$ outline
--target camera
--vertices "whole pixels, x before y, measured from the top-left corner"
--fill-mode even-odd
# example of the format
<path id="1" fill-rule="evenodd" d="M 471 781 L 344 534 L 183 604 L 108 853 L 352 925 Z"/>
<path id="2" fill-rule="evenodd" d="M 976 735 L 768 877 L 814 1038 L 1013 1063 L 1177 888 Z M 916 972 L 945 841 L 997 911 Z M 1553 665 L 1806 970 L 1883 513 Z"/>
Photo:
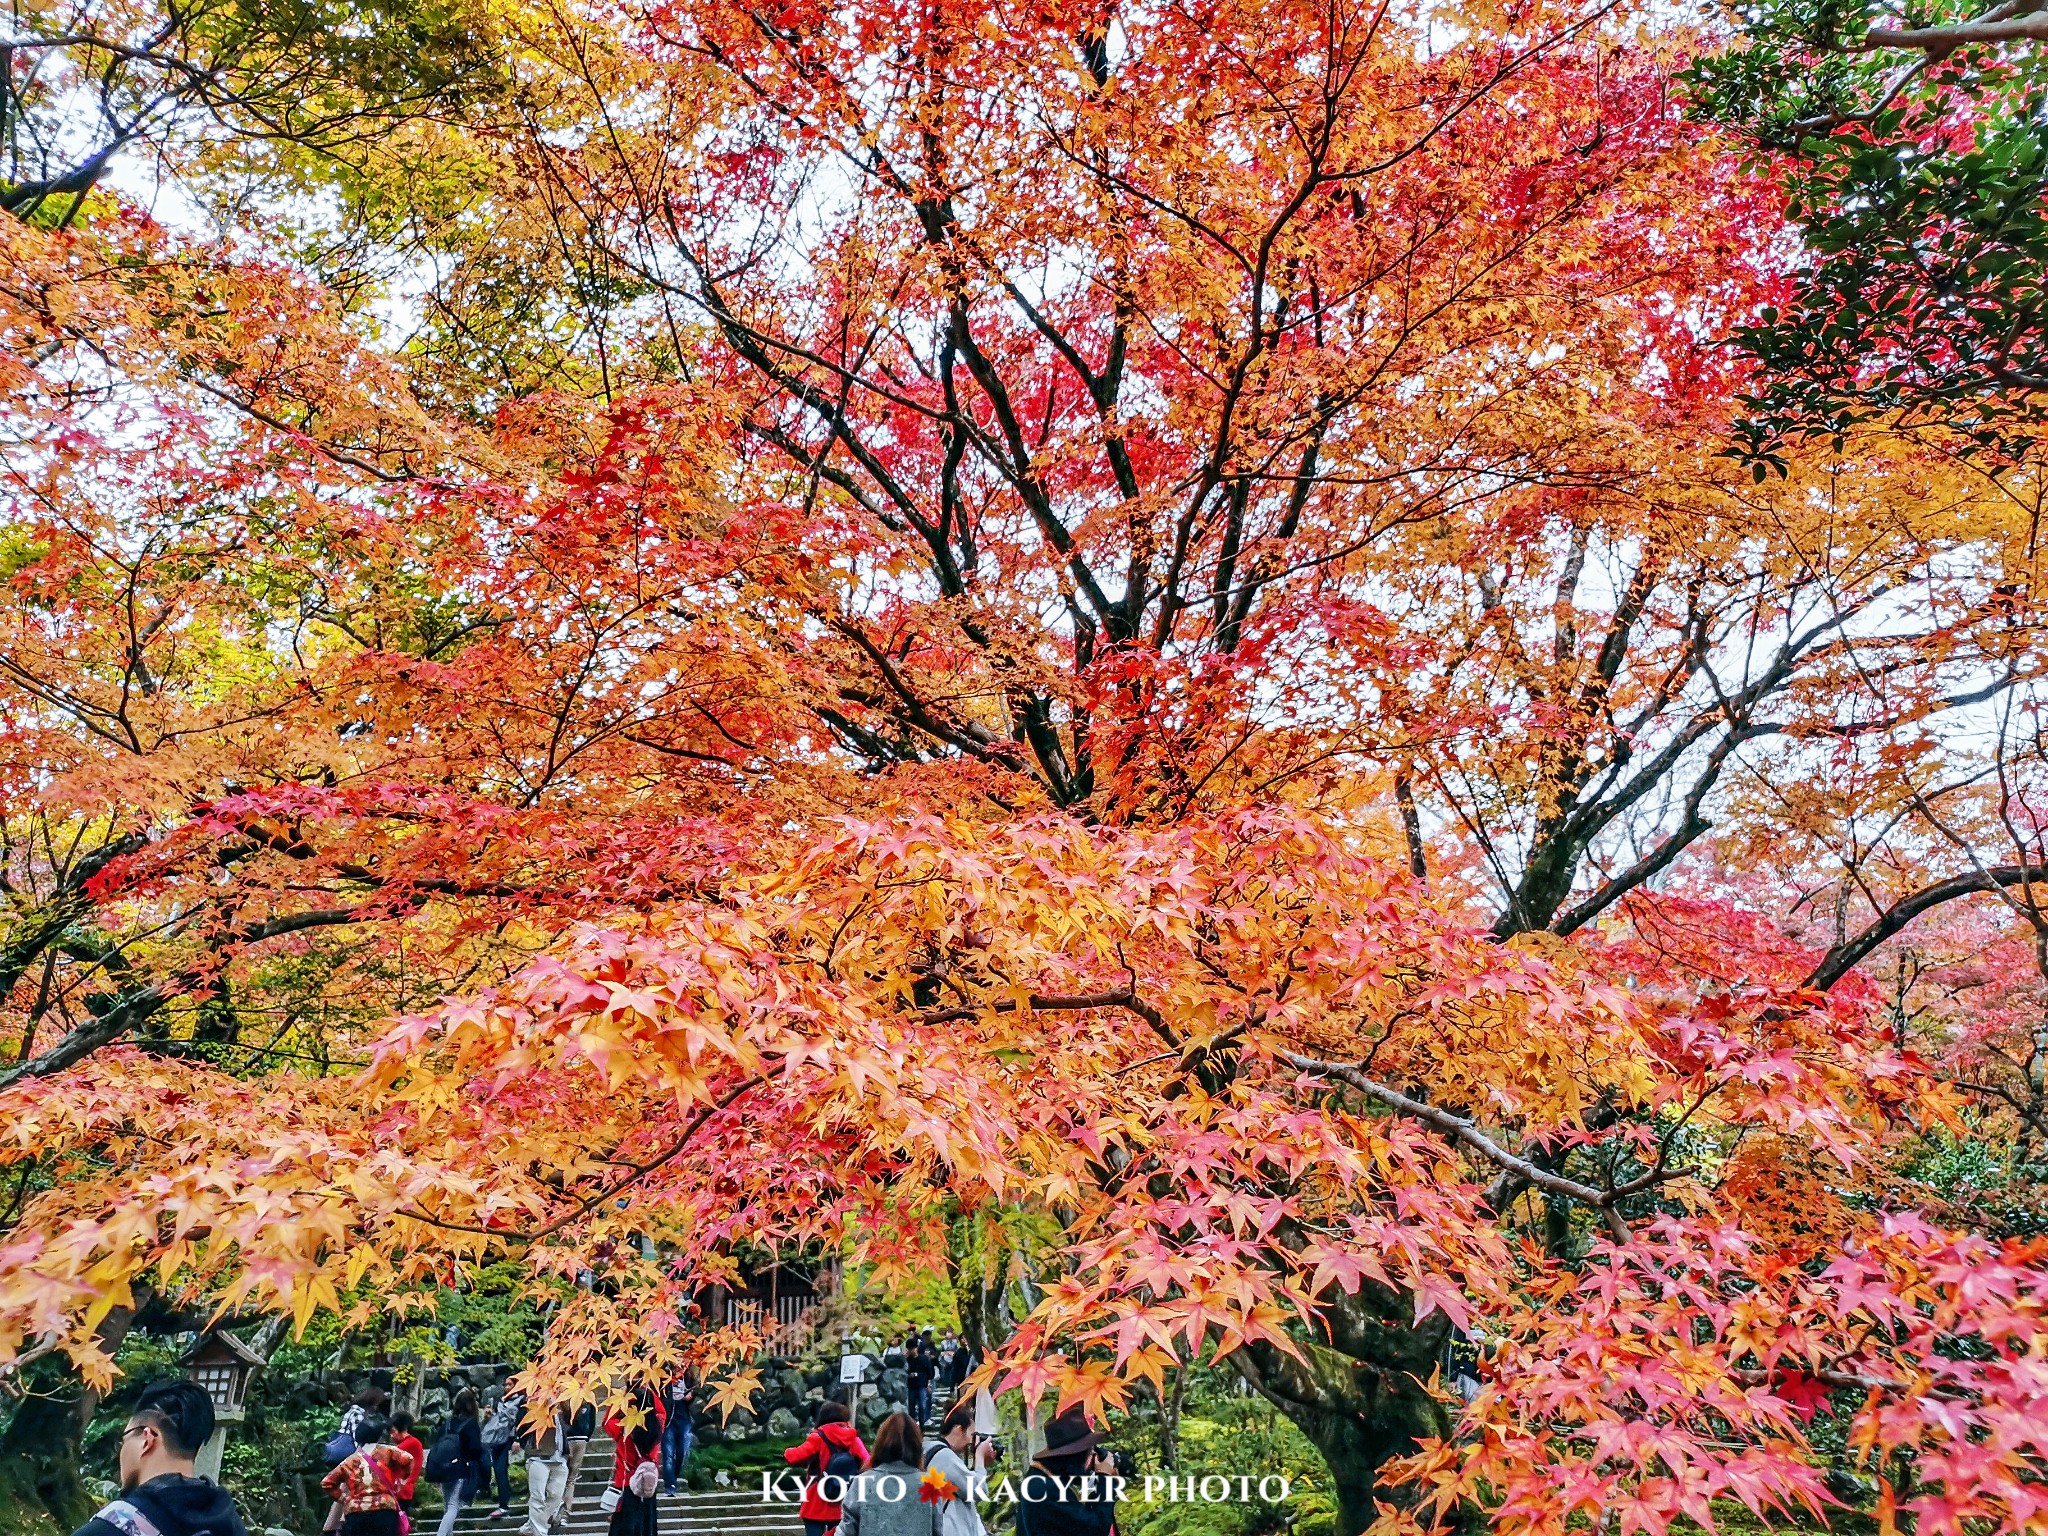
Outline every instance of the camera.
<path id="1" fill-rule="evenodd" d="M 1135 1480 L 1138 1474 L 1138 1467 L 1134 1456 L 1130 1451 L 1119 1448 L 1109 1448 L 1108 1454 L 1117 1475 L 1127 1480 Z"/>

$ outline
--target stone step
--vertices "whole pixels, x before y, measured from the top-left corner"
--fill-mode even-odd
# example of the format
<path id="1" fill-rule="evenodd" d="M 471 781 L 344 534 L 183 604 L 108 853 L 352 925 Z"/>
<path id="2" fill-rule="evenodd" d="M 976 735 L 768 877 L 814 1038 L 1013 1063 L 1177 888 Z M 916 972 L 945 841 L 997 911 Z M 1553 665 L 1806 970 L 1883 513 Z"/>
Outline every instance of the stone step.
<path id="1" fill-rule="evenodd" d="M 796 1503 L 764 1503 L 757 1489 L 733 1488 L 657 1497 L 657 1530 L 660 1536 L 779 1536 L 802 1531 Z M 603 1536 L 610 1521 L 593 1500 L 587 1507 L 580 1503 L 553 1536 Z M 509 1516 L 494 1522 L 466 1512 L 456 1529 L 463 1532 L 502 1532 L 506 1536 L 515 1536 L 524 1520 L 524 1510 L 515 1509 Z"/>
<path id="2" fill-rule="evenodd" d="M 749 1479 L 736 1476 L 732 1486 L 698 1490 L 679 1490 L 675 1495 L 657 1494 L 657 1507 L 662 1510 L 698 1505 L 759 1502 L 759 1476 L 756 1472 Z M 480 1528 L 516 1531 L 525 1518 L 524 1502 L 515 1502 L 508 1515 L 495 1520 L 489 1518 L 490 1505 L 473 1505 L 458 1518 L 458 1529 Z M 595 1489 L 586 1498 L 581 1491 L 571 1513 L 572 1520 L 588 1516 L 601 1519 L 598 1510 L 602 1489 Z"/>

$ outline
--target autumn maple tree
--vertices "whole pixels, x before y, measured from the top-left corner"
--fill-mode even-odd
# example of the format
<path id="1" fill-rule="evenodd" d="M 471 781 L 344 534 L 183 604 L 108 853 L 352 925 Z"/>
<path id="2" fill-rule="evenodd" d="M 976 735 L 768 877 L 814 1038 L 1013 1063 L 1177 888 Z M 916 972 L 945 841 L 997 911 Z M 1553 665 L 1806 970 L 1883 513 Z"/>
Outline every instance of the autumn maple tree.
<path id="1" fill-rule="evenodd" d="M 105 1384 L 113 1341 L 154 1308 L 405 1316 L 478 1263 L 514 1255 L 560 1303 L 534 1386 L 610 1392 L 692 1357 L 743 1402 L 752 1337 L 690 1328 L 678 1278 L 730 1273 L 741 1252 L 852 1249 L 883 1273 L 961 1262 L 948 1225 L 1013 1209 L 1057 1236 L 1029 1265 L 1028 1307 L 975 1309 L 992 1387 L 1112 1415 L 1195 1359 L 1225 1363 L 1289 1414 L 1328 1459 L 1345 1534 L 1488 1521 L 1514 1532 L 1860 1505 L 1928 1531 L 2022 1530 L 2048 1514 L 2048 1254 L 1915 1179 L 1915 1150 L 1964 1129 L 2031 1153 L 2041 1133 L 2039 769 L 2039 471 L 2028 455 L 1879 411 L 1748 466 L 1736 438 L 1761 375 L 1727 340 L 1793 290 L 1780 185 L 1685 113 L 1673 80 L 1718 40 L 1621 7 L 740 5 L 493 6 L 413 61 L 359 59 L 350 25 L 220 56 L 236 87 L 129 120 L 183 211 L 50 170 L 1 229 L 0 376 L 7 410 L 4 790 L 7 1230 L 0 1242 L 0 1360 Z M 1997 949 L 1997 1024 L 1939 976 Z M 1454 1342 L 1477 1346 L 1482 1391 L 1457 1400 L 1442 1371 Z M 327 80 L 292 132 L 250 101 Z M 13 99 L 60 119 L 77 101 L 21 75 Z M 1907 943 L 1983 935 L 1904 979 Z M 39 51 L 91 61 L 127 18 Z"/>

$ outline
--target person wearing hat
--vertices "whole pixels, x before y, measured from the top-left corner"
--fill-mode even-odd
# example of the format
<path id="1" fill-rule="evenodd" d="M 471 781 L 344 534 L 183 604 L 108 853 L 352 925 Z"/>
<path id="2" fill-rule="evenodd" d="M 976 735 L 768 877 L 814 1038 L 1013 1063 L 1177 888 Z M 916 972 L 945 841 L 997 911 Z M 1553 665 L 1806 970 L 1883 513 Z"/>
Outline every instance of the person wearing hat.
<path id="1" fill-rule="evenodd" d="M 1017 1536 L 1108 1536 L 1115 1524 L 1114 1486 L 1107 1483 L 1116 1474 L 1115 1461 L 1101 1446 L 1105 1432 L 1090 1429 L 1081 1410 L 1069 1410 L 1047 1424 L 1045 1447 L 1033 1460 L 1018 1489 Z"/>

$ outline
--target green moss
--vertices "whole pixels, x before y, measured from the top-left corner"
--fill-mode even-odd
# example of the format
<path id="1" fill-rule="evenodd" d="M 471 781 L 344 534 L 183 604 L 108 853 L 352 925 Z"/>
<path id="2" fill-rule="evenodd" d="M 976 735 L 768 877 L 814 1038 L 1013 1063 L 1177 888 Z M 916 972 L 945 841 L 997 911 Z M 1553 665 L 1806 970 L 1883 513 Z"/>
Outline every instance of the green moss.
<path id="1" fill-rule="evenodd" d="M 907 1330 L 932 1330 L 935 1336 L 960 1332 L 960 1319 L 953 1290 L 946 1274 L 939 1270 L 926 1271 L 882 1285 L 864 1276 L 857 1269 L 847 1275 L 846 1288 L 866 1312 L 878 1318 L 891 1341 Z"/>
<path id="2" fill-rule="evenodd" d="M 65 1529 L 59 1525 L 37 1492 L 34 1468 L 21 1458 L 0 1458 L 0 1536 L 65 1536 Z"/>
<path id="3" fill-rule="evenodd" d="M 756 1484 L 762 1471 L 782 1471 L 786 1466 L 782 1451 L 800 1442 L 803 1437 L 792 1439 L 772 1439 L 734 1444 L 699 1446 L 692 1450 L 687 1480 L 693 1490 L 703 1491 L 716 1487 L 716 1473 L 724 1470 L 732 1483 L 747 1485 Z"/>

